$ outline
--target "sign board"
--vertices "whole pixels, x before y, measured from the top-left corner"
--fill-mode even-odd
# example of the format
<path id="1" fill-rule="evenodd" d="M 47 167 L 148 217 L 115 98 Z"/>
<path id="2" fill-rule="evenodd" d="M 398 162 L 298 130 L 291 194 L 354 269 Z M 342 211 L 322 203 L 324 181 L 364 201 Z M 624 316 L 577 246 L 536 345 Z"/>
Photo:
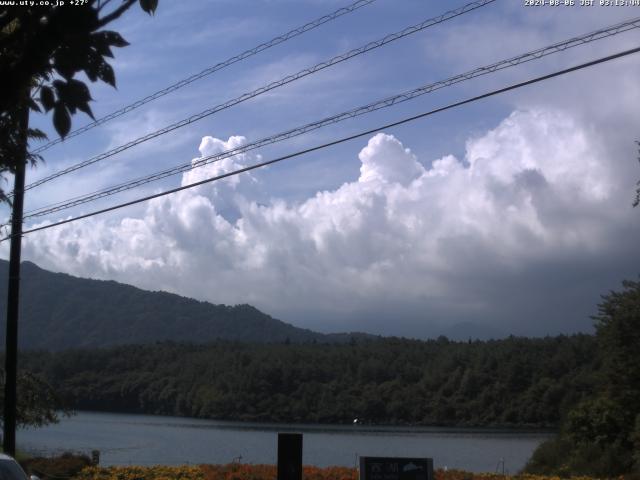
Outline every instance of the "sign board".
<path id="1" fill-rule="evenodd" d="M 433 480 L 433 460 L 429 458 L 380 457 L 360 457 L 360 480 Z"/>
<path id="2" fill-rule="evenodd" d="M 299 433 L 278 433 L 277 469 L 277 480 L 302 480 L 302 454 L 303 436 Z"/>

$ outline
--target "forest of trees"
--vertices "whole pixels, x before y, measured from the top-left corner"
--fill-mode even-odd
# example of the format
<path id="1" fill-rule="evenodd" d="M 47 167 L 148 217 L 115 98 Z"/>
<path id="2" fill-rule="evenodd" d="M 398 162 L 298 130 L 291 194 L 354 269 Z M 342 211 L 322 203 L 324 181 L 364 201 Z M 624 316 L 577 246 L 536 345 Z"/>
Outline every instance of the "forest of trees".
<path id="1" fill-rule="evenodd" d="M 538 339 L 512 338 L 485 342 L 452 342 L 443 337 L 427 342 L 401 339 L 355 340 L 350 344 L 247 344 L 220 342 L 204 345 L 165 343 L 143 346 L 126 346 L 107 349 L 24 353 L 20 361 L 21 366 L 43 376 L 70 407 L 78 409 L 159 414 L 251 421 L 314 422 L 351 423 L 355 417 L 369 423 L 474 426 L 512 426 L 555 427 L 572 406 L 592 396 L 596 374 L 601 364 L 593 336 L 578 335 Z"/>
<path id="2" fill-rule="evenodd" d="M 563 418 L 560 430 L 556 437 L 539 446 L 526 469 L 532 473 L 562 475 L 588 475 L 600 478 L 608 478 L 633 472 L 636 479 L 640 472 L 640 281 L 624 281 L 622 290 L 604 296 L 594 320 L 596 328 L 596 344 L 603 363 L 595 375 L 595 393 L 576 403 Z"/>
<path id="3" fill-rule="evenodd" d="M 444 337 L 426 341 L 392 338 L 354 337 L 347 343 L 306 342 L 244 343 L 225 341 L 203 344 L 170 342 L 91 349 L 22 352 L 21 366 L 49 387 L 67 407 L 83 410 L 157 414 L 244 421 L 351 423 L 355 417 L 366 423 L 459 426 L 555 428 L 557 435 L 537 448 L 525 470 L 530 473 L 566 476 L 578 474 L 606 478 L 640 471 L 640 282 L 624 281 L 622 290 L 604 295 L 594 319 L 596 333 L 540 338 L 510 337 L 502 340 L 454 342 Z"/>

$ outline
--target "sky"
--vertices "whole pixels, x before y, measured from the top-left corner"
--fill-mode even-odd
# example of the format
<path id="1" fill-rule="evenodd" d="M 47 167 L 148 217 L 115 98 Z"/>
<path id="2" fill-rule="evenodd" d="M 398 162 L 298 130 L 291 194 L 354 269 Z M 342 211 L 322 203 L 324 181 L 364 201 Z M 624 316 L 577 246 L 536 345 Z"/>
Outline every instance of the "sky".
<path id="1" fill-rule="evenodd" d="M 90 278 L 115 280 L 151 290 L 162 290 L 218 304 L 250 304 L 290 324 L 323 332 L 354 331 L 423 338 L 444 334 L 460 336 L 550 335 L 590 331 L 601 295 L 620 288 L 622 279 L 638 279 L 640 208 L 631 208 L 640 168 L 637 158 L 640 117 L 640 53 L 483 100 L 259 169 L 105 214 L 24 236 L 22 257 L 47 269 Z M 26 192 L 25 212 L 245 144 L 252 141 L 640 15 L 640 7 L 608 6 L 526 6 L 524 1 L 500 0 L 279 88 Z M 162 0 L 153 18 L 136 8 L 110 26 L 132 44 L 115 52 L 116 88 L 92 83 L 93 111 L 99 117 L 305 23 L 349 4 L 348 0 L 226 0 L 182 2 Z M 27 172 L 28 183 L 332 57 L 465 4 L 459 1 L 378 0 L 352 13 L 220 71 L 45 152 L 44 161 Z M 364 131 L 502 87 L 640 45 L 637 29 L 450 87 L 268 147 L 238 155 L 99 201 L 26 222 L 25 228 L 36 227 L 197 181 Z M 31 122 L 54 137 L 50 116 L 32 115 Z M 75 128 L 91 121 L 82 113 L 72 119 Z M 8 257 L 8 243 L 1 243 L 0 254 Z"/>

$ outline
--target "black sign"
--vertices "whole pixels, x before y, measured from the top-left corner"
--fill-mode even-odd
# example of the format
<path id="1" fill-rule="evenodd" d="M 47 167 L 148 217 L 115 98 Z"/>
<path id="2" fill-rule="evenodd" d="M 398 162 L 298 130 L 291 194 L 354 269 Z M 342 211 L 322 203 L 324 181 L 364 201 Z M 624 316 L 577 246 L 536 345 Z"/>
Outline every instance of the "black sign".
<path id="1" fill-rule="evenodd" d="M 302 480 L 302 449 L 303 439 L 302 434 L 296 433 L 278 433 L 277 471 L 277 480 Z"/>
<path id="2" fill-rule="evenodd" d="M 379 457 L 360 457 L 360 480 L 433 480 L 433 460 L 428 458 Z"/>

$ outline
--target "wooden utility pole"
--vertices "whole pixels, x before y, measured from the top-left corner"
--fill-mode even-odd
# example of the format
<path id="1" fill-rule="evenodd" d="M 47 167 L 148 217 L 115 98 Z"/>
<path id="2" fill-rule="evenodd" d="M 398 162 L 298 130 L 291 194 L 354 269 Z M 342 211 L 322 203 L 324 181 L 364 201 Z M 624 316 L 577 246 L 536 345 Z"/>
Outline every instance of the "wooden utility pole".
<path id="1" fill-rule="evenodd" d="M 25 174 L 27 155 L 27 137 L 29 110 L 26 103 L 21 107 L 19 123 L 19 141 L 18 156 L 15 169 L 13 202 L 12 209 L 10 249 L 6 327 L 5 368 L 4 403 L 3 434 L 3 448 L 5 453 L 15 456 L 16 408 L 17 394 L 16 390 L 17 376 L 18 317 L 19 305 L 20 270 Z"/>

